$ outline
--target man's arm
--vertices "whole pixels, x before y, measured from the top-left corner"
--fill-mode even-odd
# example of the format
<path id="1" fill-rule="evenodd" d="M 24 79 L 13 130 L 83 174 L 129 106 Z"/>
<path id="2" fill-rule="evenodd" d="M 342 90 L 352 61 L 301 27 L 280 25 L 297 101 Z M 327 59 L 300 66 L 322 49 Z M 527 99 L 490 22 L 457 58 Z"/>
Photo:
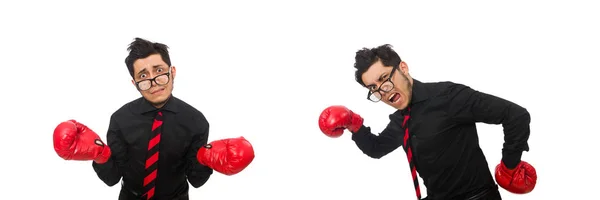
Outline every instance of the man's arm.
<path id="1" fill-rule="evenodd" d="M 465 122 L 482 122 L 488 124 L 502 124 L 504 135 L 504 141 L 502 153 L 502 160 L 507 167 L 511 169 L 515 167 L 520 162 L 523 151 L 529 151 L 529 147 L 527 142 L 530 135 L 530 114 L 526 109 L 510 101 L 492 95 L 477 91 L 467 86 L 460 84 L 456 84 L 449 87 L 448 94 L 450 104 L 448 113 L 456 120 L 460 123 Z"/>
<path id="2" fill-rule="evenodd" d="M 373 158 L 378 159 L 388 154 L 396 149 L 402 145 L 403 141 L 403 130 L 397 116 L 394 115 L 397 113 L 390 115 L 390 121 L 385 129 L 378 135 L 373 134 L 370 128 L 363 125 L 360 128 L 357 132 L 352 134 L 352 139 L 356 144 L 359 149 L 365 154 Z"/>
<path id="3" fill-rule="evenodd" d="M 194 123 L 199 126 L 196 130 L 200 132 L 194 133 L 194 135 L 190 147 L 186 155 L 187 163 L 186 173 L 188 181 L 194 188 L 198 188 L 205 184 L 213 173 L 213 169 L 199 163 L 196 156 L 198 151 L 202 146 L 207 144 L 209 135 L 209 122 L 201 115 L 194 118 Z"/>
<path id="4" fill-rule="evenodd" d="M 92 166 L 98 176 L 103 182 L 109 186 L 113 186 L 119 182 L 122 176 L 120 169 L 126 161 L 127 149 L 124 142 L 117 124 L 114 120 L 114 116 L 111 116 L 109 127 L 107 134 L 107 145 L 110 149 L 112 153 L 111 156 L 106 163 L 100 164 L 93 162 Z"/>

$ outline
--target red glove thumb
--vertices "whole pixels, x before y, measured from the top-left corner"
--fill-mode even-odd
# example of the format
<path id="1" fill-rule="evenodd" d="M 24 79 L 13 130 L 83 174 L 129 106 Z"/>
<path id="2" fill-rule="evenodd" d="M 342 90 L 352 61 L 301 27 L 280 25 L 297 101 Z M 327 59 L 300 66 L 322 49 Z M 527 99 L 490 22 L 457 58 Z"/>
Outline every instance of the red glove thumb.
<path id="1" fill-rule="evenodd" d="M 531 165 L 525 161 L 521 161 L 514 169 L 509 169 L 505 166 L 503 162 L 497 165 L 495 169 L 495 175 L 496 181 L 499 186 L 512 193 L 519 194 L 525 194 L 531 192 L 535 187 L 537 180 L 537 176 L 535 168 Z"/>
<path id="2" fill-rule="evenodd" d="M 217 140 L 205 145 L 198 150 L 197 157 L 199 163 L 209 167 L 216 171 L 226 175 L 233 175 L 238 173 L 245 169 L 253 160 L 255 156 L 253 148 L 249 141 L 242 137 L 237 138 L 232 138 Z"/>

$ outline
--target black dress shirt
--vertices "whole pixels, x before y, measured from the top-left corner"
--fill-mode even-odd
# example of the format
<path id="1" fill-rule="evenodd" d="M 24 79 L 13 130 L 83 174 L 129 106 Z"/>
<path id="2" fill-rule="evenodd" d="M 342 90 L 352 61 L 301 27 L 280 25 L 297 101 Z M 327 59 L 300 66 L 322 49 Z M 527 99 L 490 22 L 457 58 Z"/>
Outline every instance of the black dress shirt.
<path id="1" fill-rule="evenodd" d="M 201 164 L 197 161 L 196 156 L 198 149 L 207 143 L 209 135 L 209 124 L 202 113 L 190 105 L 172 95 L 167 103 L 160 109 L 163 113 L 163 128 L 160 143 L 160 150 L 156 182 L 155 199 L 159 200 L 166 199 L 187 199 L 189 187 L 187 181 L 196 189 L 206 183 L 213 171 L 212 169 Z M 122 178 L 122 187 L 119 199 L 139 199 L 143 194 L 142 187 L 145 174 L 145 164 L 148 144 L 150 139 L 153 120 L 159 110 L 142 97 L 126 104 L 112 114 L 107 135 L 107 144 L 112 152 L 110 159 L 104 164 L 93 163 L 93 167 L 99 178 L 109 186 L 114 186 Z"/>
<path id="2" fill-rule="evenodd" d="M 465 85 L 449 82 L 424 83 L 414 79 L 408 126 L 411 138 L 410 143 L 416 168 L 426 187 L 428 199 L 452 199 L 465 197 L 483 190 L 496 186 L 486 159 L 479 145 L 476 123 L 497 124 L 503 124 L 504 142 L 502 152 L 502 160 L 509 168 L 513 168 L 520 162 L 522 152 L 530 150 L 527 141 L 530 134 L 530 115 L 526 109 L 510 101 L 488 94 L 477 91 Z M 370 128 L 363 125 L 352 137 L 359 149 L 368 156 L 375 158 L 380 158 L 395 150 L 402 145 L 404 133 L 402 126 L 403 118 L 408 109 L 398 110 L 389 116 L 390 121 L 386 128 L 378 135 L 372 134 Z"/>

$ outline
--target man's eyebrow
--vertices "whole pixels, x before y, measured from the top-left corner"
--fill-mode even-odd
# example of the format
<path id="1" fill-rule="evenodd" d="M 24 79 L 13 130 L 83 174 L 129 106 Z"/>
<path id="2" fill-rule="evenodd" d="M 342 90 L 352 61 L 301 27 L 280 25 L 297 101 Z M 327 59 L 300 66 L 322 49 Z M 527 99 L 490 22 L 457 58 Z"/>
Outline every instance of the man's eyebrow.
<path id="1" fill-rule="evenodd" d="M 157 68 L 162 67 L 162 64 L 160 64 L 152 66 L 152 68 L 156 69 Z M 136 73 L 139 75 L 145 72 L 147 72 L 146 68 L 142 69 L 140 72 Z"/>
<path id="2" fill-rule="evenodd" d="M 139 75 L 147 71 L 145 68 L 143 69 L 139 72 L 137 74 Z"/>
<path id="3" fill-rule="evenodd" d="M 383 77 L 387 74 L 386 73 L 382 73 L 378 79 L 377 80 L 378 82 L 382 82 L 383 81 Z M 372 87 L 377 85 L 374 83 L 366 86 L 367 88 Z"/>
<path id="4" fill-rule="evenodd" d="M 379 82 L 382 82 L 383 81 L 383 77 L 385 76 L 387 72 L 383 72 L 385 73 L 382 73 L 378 79 Z"/>

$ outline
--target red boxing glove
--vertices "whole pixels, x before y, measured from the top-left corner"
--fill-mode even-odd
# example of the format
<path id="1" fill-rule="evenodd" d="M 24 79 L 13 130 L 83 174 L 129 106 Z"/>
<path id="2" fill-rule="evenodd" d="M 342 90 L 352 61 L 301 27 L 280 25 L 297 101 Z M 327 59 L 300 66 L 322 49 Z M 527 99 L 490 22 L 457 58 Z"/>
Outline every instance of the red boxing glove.
<path id="1" fill-rule="evenodd" d="M 521 161 L 514 169 L 509 169 L 505 166 L 503 162 L 497 165 L 495 169 L 495 175 L 496 181 L 499 186 L 512 193 L 519 194 L 525 194 L 531 192 L 534 188 L 536 184 L 537 180 L 537 176 L 535 168 L 531 165 L 525 161 Z"/>
<path id="2" fill-rule="evenodd" d="M 54 131 L 53 138 L 54 148 L 57 154 L 62 158 L 66 160 L 72 160 L 85 161 L 92 160 L 99 164 L 107 162 L 111 154 L 110 148 L 106 145 L 105 145 L 97 134 L 86 126 L 74 120 L 69 120 L 59 124 Z"/>
<path id="3" fill-rule="evenodd" d="M 322 132 L 327 136 L 332 138 L 336 138 L 342 135 L 344 130 L 347 129 L 352 132 L 356 132 L 360 129 L 363 124 L 363 118 L 359 115 L 353 112 L 347 108 L 343 106 L 338 105 L 334 105 L 324 109 L 320 115 L 319 120 L 319 127 Z"/>
<path id="4" fill-rule="evenodd" d="M 212 169 L 225 175 L 234 175 L 245 169 L 253 160 L 255 156 L 253 148 L 249 141 L 242 137 L 235 138 L 223 139 L 214 141 L 204 146 L 198 150 L 197 159 L 200 164 L 210 167 Z"/>

